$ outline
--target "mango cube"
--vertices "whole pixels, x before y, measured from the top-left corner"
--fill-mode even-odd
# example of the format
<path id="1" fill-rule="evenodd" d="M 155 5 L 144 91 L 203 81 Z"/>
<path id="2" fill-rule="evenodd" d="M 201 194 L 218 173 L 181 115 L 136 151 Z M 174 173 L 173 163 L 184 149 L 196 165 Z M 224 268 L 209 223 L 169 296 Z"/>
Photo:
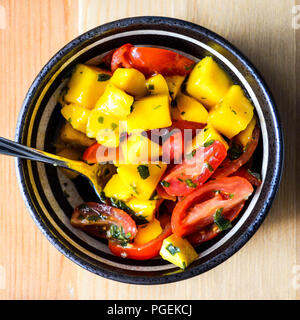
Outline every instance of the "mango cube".
<path id="1" fill-rule="evenodd" d="M 60 132 L 60 137 L 61 141 L 62 141 L 69 144 L 75 145 L 79 147 L 85 148 L 90 146 L 96 142 L 96 141 L 97 140 L 88 138 L 85 134 L 81 132 L 74 129 L 69 122 L 66 122 L 63 126 Z"/>
<path id="2" fill-rule="evenodd" d="M 118 167 L 117 171 L 123 183 L 129 187 L 132 191 L 136 199 L 149 200 L 153 193 L 155 189 L 167 167 L 167 165 L 161 162 L 159 162 L 156 164 L 134 165 L 132 164 L 122 164 Z M 147 175 L 143 175 L 144 172 Z"/>
<path id="3" fill-rule="evenodd" d="M 139 71 L 135 69 L 131 68 L 117 68 L 114 72 L 110 80 L 110 83 L 122 90 L 123 90 L 132 95 L 136 97 L 141 97 L 147 94 L 146 80 L 144 74 Z"/>
<path id="4" fill-rule="evenodd" d="M 110 179 L 105 186 L 103 190 L 106 196 L 106 197 L 110 198 L 110 197 L 125 201 L 129 200 L 132 196 L 132 191 L 127 185 L 123 184 L 118 174 L 114 174 Z"/>
<path id="5" fill-rule="evenodd" d="M 227 151 L 229 147 L 228 144 L 224 138 L 216 131 L 212 125 L 208 123 L 206 127 L 202 130 L 196 134 L 197 135 L 193 138 L 192 143 L 187 149 L 187 153 L 193 152 L 191 151 L 200 148 L 198 147 L 203 147 L 204 144 L 208 142 L 213 140 L 216 141 L 220 141 L 225 147 Z"/>
<path id="6" fill-rule="evenodd" d="M 241 131 L 238 135 L 237 138 L 241 143 L 244 147 L 246 147 L 248 143 L 252 140 L 252 137 L 253 131 L 256 125 L 256 120 L 254 116 L 248 125 L 245 130 Z"/>
<path id="7" fill-rule="evenodd" d="M 73 128 L 83 133 L 86 133 L 86 127 L 90 113 L 91 111 L 78 105 L 72 103 L 70 104 L 65 104 L 61 110 L 61 112 L 64 118 L 71 124 Z"/>
<path id="8" fill-rule="evenodd" d="M 158 237 L 162 232 L 163 231 L 159 221 L 160 220 L 154 219 L 149 223 L 145 225 L 139 226 L 138 227 L 138 231 L 136 236 L 134 240 L 134 243 L 137 245 L 142 245 Z"/>
<path id="9" fill-rule="evenodd" d="M 135 164 L 140 163 L 151 161 L 156 161 L 162 153 L 162 149 L 160 145 L 152 141 L 140 133 L 136 133 L 131 135 L 121 143 L 122 155 L 125 163 Z"/>
<path id="10" fill-rule="evenodd" d="M 108 83 L 111 75 L 111 72 L 92 66 L 81 64 L 77 64 L 68 84 L 68 90 L 63 99 L 69 103 L 74 103 L 88 109 L 92 109 L 95 105 L 96 102 L 103 93 Z"/>
<path id="11" fill-rule="evenodd" d="M 151 77 L 146 80 L 146 84 L 147 88 L 150 93 L 150 94 L 155 95 L 162 94 L 169 95 L 169 88 L 167 83 L 165 79 L 161 74 L 158 74 Z"/>
<path id="12" fill-rule="evenodd" d="M 86 128 L 86 133 L 88 137 L 92 138 L 96 138 L 97 142 L 104 145 L 108 147 L 117 147 L 119 144 L 119 135 L 122 130 L 122 122 L 116 117 L 112 115 L 108 115 L 104 113 L 98 109 L 93 109 L 90 114 Z"/>
<path id="13" fill-rule="evenodd" d="M 181 119 L 183 120 L 197 122 L 202 123 L 207 123 L 208 113 L 207 111 L 202 104 L 195 99 L 189 96 L 182 93 L 180 93 L 176 99 L 177 103 L 177 107 L 179 111 Z"/>
<path id="14" fill-rule="evenodd" d="M 162 258 L 176 265 L 182 269 L 184 269 L 199 257 L 193 246 L 187 240 L 173 234 L 164 240 L 160 252 Z"/>
<path id="15" fill-rule="evenodd" d="M 193 69 L 188 79 L 186 89 L 187 93 L 201 102 L 205 107 L 211 108 L 215 106 L 225 95 L 231 86 L 232 82 L 226 72 L 214 61 L 212 57 L 206 57 L 199 61 Z"/>
<path id="16" fill-rule="evenodd" d="M 230 139 L 246 128 L 250 122 L 253 116 L 253 112 L 254 108 L 249 99 L 245 95 L 242 89 L 239 85 L 233 85 L 229 90 L 217 107 L 210 111 L 209 116 L 209 121 L 213 126 L 217 130 L 228 138 Z"/>
<path id="17" fill-rule="evenodd" d="M 127 206 L 133 210 L 138 216 L 141 216 L 145 218 L 148 222 L 152 221 L 155 215 L 155 213 L 157 205 L 157 200 L 142 200 L 134 198 L 125 203 L 127 204 Z"/>
<path id="18" fill-rule="evenodd" d="M 133 106 L 133 110 L 130 114 L 127 119 L 127 127 L 129 133 L 130 133 L 136 130 L 147 131 L 147 130 L 156 129 L 167 127 L 172 124 L 171 115 L 170 117 L 169 99 L 168 95 L 157 95 L 153 96 L 148 96 L 134 102 Z"/>
<path id="19" fill-rule="evenodd" d="M 173 75 L 175 76 L 169 76 L 165 77 L 165 79 L 167 83 L 169 89 L 169 93 L 171 97 L 173 100 L 175 99 L 177 95 L 180 91 L 181 86 L 185 78 L 185 76 Z"/>
<path id="20" fill-rule="evenodd" d="M 134 98 L 126 93 L 122 90 L 111 84 L 108 84 L 102 96 L 96 101 L 95 109 L 99 110 L 105 114 L 114 116 L 122 119 L 126 118 L 126 116 L 130 114 L 132 105 L 134 101 Z"/>

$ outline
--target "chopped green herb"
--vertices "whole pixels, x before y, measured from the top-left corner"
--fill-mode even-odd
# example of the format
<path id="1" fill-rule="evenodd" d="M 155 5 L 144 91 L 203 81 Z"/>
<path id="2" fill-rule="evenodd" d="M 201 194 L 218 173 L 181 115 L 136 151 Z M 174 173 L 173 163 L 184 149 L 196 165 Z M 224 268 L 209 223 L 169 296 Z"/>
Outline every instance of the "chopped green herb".
<path id="1" fill-rule="evenodd" d="M 133 103 L 130 108 L 130 112 L 131 114 L 134 108 Z"/>
<path id="2" fill-rule="evenodd" d="M 167 249 L 171 255 L 175 255 L 176 253 L 180 252 L 180 248 L 179 248 L 175 246 L 171 243 L 166 247 L 166 251 Z"/>
<path id="3" fill-rule="evenodd" d="M 161 105 L 157 105 L 157 106 L 153 108 L 155 110 L 161 107 Z"/>
<path id="4" fill-rule="evenodd" d="M 113 131 L 114 130 L 119 126 L 115 123 L 111 123 L 111 127 Z"/>
<path id="5" fill-rule="evenodd" d="M 209 128 L 204 128 L 204 132 L 206 132 L 208 129 Z"/>
<path id="6" fill-rule="evenodd" d="M 186 155 L 186 159 L 191 160 L 189 159 L 193 159 L 191 158 L 194 157 L 196 153 L 196 150 L 193 150 L 191 153 L 187 154 Z"/>
<path id="7" fill-rule="evenodd" d="M 188 70 L 186 71 L 191 70 L 192 70 L 195 65 L 195 63 L 194 63 L 190 65 L 186 65 L 184 66 L 185 70 Z"/>
<path id="8" fill-rule="evenodd" d="M 134 192 L 138 195 L 139 193 L 137 190 L 136 186 L 131 184 L 130 185 Z"/>
<path id="9" fill-rule="evenodd" d="M 231 194 L 230 192 L 229 197 L 231 199 L 233 199 L 234 198 L 234 194 Z"/>
<path id="10" fill-rule="evenodd" d="M 195 188 L 198 186 L 194 183 L 193 182 L 191 179 L 187 179 L 186 181 L 185 179 L 185 183 L 190 187 Z"/>
<path id="11" fill-rule="evenodd" d="M 180 178 L 176 178 L 181 182 L 184 182 L 184 180 Z"/>
<path id="12" fill-rule="evenodd" d="M 214 171 L 214 170 L 212 166 L 207 162 L 206 161 L 205 165 L 211 173 L 212 172 Z"/>
<path id="13" fill-rule="evenodd" d="M 184 112 L 182 112 L 179 114 L 183 115 L 187 112 L 182 111 Z"/>
<path id="14" fill-rule="evenodd" d="M 205 97 L 201 97 L 202 100 L 205 100 L 207 98 Z"/>
<path id="15" fill-rule="evenodd" d="M 261 180 L 261 177 L 259 173 L 254 172 L 249 169 L 247 170 L 249 174 L 250 174 L 254 177 L 259 180 Z"/>
<path id="16" fill-rule="evenodd" d="M 231 161 L 234 160 L 238 159 L 241 155 L 243 152 L 241 146 L 240 146 L 236 143 L 233 142 L 229 149 L 228 150 L 228 156 Z"/>
<path id="17" fill-rule="evenodd" d="M 139 165 L 137 168 L 138 171 L 142 179 L 147 179 L 150 175 L 149 171 L 149 167 L 146 165 Z"/>
<path id="18" fill-rule="evenodd" d="M 161 166 L 157 164 L 156 165 L 157 167 L 161 169 Z"/>
<path id="19" fill-rule="evenodd" d="M 72 121 L 71 116 L 69 119 L 68 117 L 68 121 L 71 125 Z"/>
<path id="20" fill-rule="evenodd" d="M 230 110 L 236 115 L 238 113 L 233 109 Z"/>
<path id="21" fill-rule="evenodd" d="M 104 120 L 104 118 L 105 117 L 101 116 L 98 118 L 98 122 L 102 124 Z"/>
<path id="22" fill-rule="evenodd" d="M 216 141 L 212 139 L 213 140 L 210 140 L 204 143 L 204 145 L 203 145 L 205 148 L 211 145 Z"/>
<path id="23" fill-rule="evenodd" d="M 100 82 L 109 80 L 111 77 L 109 74 L 101 73 L 103 74 L 98 74 L 98 81 L 100 81 Z"/>
<path id="24" fill-rule="evenodd" d="M 164 181 L 164 180 L 160 182 L 161 185 L 165 187 L 169 187 L 170 185 L 170 183 L 166 181 Z"/>
<path id="25" fill-rule="evenodd" d="M 148 86 L 148 90 L 154 90 L 154 88 L 155 88 L 153 84 L 149 84 Z"/>
<path id="26" fill-rule="evenodd" d="M 230 221 L 223 217 L 225 216 L 222 215 L 223 209 L 224 208 L 218 208 L 216 212 L 213 217 L 214 217 L 214 221 L 215 223 L 218 227 L 220 231 L 226 230 L 232 227 L 232 225 Z"/>
<path id="27" fill-rule="evenodd" d="M 97 215 L 90 215 L 89 217 L 88 215 L 86 219 L 89 221 L 95 222 L 103 218 L 103 217 L 99 215 L 95 216 Z"/>

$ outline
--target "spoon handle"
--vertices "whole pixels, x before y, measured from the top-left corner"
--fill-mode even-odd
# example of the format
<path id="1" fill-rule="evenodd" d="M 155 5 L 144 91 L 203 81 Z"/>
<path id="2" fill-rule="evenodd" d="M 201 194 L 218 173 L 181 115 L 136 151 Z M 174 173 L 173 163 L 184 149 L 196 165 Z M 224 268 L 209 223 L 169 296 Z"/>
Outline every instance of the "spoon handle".
<path id="1" fill-rule="evenodd" d="M 7 138 L 0 137 L 0 154 L 2 154 L 21 158 L 36 161 L 47 163 L 56 166 L 68 168 L 67 164 L 63 157 L 58 157 L 54 155 L 26 146 L 20 144 L 11 140 L 5 139 Z"/>

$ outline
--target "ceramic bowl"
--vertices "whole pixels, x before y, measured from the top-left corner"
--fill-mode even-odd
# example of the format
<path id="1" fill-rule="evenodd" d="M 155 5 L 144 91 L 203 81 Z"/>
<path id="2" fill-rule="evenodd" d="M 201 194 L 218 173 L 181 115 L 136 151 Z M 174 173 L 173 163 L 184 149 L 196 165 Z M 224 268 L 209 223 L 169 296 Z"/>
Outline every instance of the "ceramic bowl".
<path id="1" fill-rule="evenodd" d="M 105 242 L 97 240 L 70 225 L 70 218 L 73 208 L 84 201 L 98 201 L 87 181 L 81 178 L 72 181 L 67 179 L 57 168 L 39 163 L 16 159 L 16 168 L 19 185 L 26 204 L 36 224 L 53 245 L 67 257 L 82 267 L 100 276 L 122 282 L 138 284 L 159 284 L 177 281 L 196 276 L 213 268 L 227 259 L 240 249 L 258 229 L 269 210 L 279 184 L 282 169 L 283 153 L 283 143 L 281 126 L 275 104 L 268 88 L 258 72 L 244 55 L 230 43 L 218 35 L 198 25 L 176 19 L 161 17 L 135 17 L 116 21 L 97 27 L 76 38 L 60 50 L 43 68 L 35 79 L 26 96 L 20 112 L 16 132 L 17 142 L 50 152 L 55 152 L 54 146 L 57 129 L 62 120 L 60 113 L 60 106 L 57 102 L 58 96 L 67 76 L 76 64 L 89 62 L 97 65 L 106 53 L 126 43 L 137 45 L 162 47 L 174 50 L 197 61 L 206 55 L 211 55 L 231 75 L 235 82 L 242 86 L 254 105 L 261 129 L 261 137 L 254 161 L 257 171 L 261 172 L 263 183 L 249 200 L 231 229 L 222 233 L 214 239 L 198 247 L 199 258 L 184 271 L 162 259 L 158 258 L 146 261 L 137 261 L 120 258 L 111 254 Z"/>

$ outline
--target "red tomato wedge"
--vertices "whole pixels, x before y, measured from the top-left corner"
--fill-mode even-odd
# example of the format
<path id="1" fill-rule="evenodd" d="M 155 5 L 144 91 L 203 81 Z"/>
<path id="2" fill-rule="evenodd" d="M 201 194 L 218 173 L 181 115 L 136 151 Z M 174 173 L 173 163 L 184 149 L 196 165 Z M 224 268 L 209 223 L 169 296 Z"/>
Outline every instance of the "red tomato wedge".
<path id="1" fill-rule="evenodd" d="M 159 252 L 161 248 L 163 240 L 172 234 L 171 227 L 169 223 L 164 229 L 162 233 L 156 238 L 142 245 L 135 245 L 134 243 L 130 244 L 130 243 L 125 246 L 120 245 L 117 241 L 109 241 L 109 248 L 113 254 L 121 257 L 126 258 L 137 260 L 145 260 L 153 258 L 159 255 Z"/>
<path id="2" fill-rule="evenodd" d="M 116 50 L 113 54 L 111 64 L 111 69 L 113 72 L 118 68 L 134 68 L 142 72 L 146 77 L 156 74 L 161 74 L 164 76 L 181 75 L 183 76 L 189 74 L 196 62 L 170 50 L 148 47 L 137 47 L 130 44 L 125 44 Z"/>
<path id="3" fill-rule="evenodd" d="M 214 222 L 214 215 L 218 209 L 222 209 L 224 215 L 242 201 L 248 198 L 253 193 L 253 187 L 245 178 L 237 177 L 226 177 L 210 181 L 185 197 L 182 201 L 178 202 L 173 212 L 171 222 L 173 234 L 174 233 L 179 236 L 184 236 L 200 230 Z"/>
<path id="4" fill-rule="evenodd" d="M 212 144 L 206 147 L 199 147 L 194 154 L 193 152 L 188 159 L 184 159 L 183 163 L 175 166 L 165 175 L 161 183 L 168 194 L 175 196 L 183 196 L 190 193 L 207 181 L 226 156 L 227 152 L 225 146 L 220 141 L 214 141 Z"/>
<path id="5" fill-rule="evenodd" d="M 119 148 L 109 148 L 97 143 L 94 143 L 94 144 L 87 148 L 83 154 L 83 161 L 87 162 L 89 164 L 101 163 L 110 162 L 114 161 L 119 160 Z"/>
<path id="6" fill-rule="evenodd" d="M 257 125 L 253 131 L 252 138 L 252 139 L 247 145 L 245 149 L 239 158 L 232 160 L 231 161 L 229 157 L 227 157 L 217 170 L 214 173 L 212 177 L 215 178 L 225 177 L 231 175 L 235 172 L 242 166 L 248 162 L 252 156 L 258 144 L 259 139 L 260 135 L 260 130 Z"/>
<path id="7" fill-rule="evenodd" d="M 194 246 L 196 246 L 202 243 L 210 240 L 217 236 L 220 232 L 221 231 L 215 223 L 212 224 L 206 227 L 201 230 L 187 236 L 187 240 Z M 224 216 L 227 220 L 232 221 L 238 216 L 240 212 L 243 208 L 244 207 L 245 201 L 241 201 L 241 202 L 224 215 Z"/>
<path id="8" fill-rule="evenodd" d="M 82 229 L 88 233 L 98 237 L 110 239 L 114 239 L 120 241 L 127 241 L 131 240 L 135 237 L 137 233 L 137 229 L 135 221 L 124 211 L 113 207 L 108 205 L 92 202 L 87 202 L 76 207 L 72 215 L 71 220 L 71 224 L 75 227 Z"/>

